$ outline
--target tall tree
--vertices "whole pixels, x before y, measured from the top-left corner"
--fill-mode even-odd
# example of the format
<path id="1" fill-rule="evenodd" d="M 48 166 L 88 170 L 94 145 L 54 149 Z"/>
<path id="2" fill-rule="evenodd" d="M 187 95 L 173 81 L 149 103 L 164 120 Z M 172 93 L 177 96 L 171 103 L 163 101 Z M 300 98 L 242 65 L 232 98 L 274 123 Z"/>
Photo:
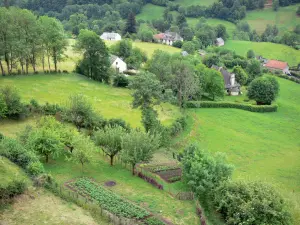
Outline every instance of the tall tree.
<path id="1" fill-rule="evenodd" d="M 132 165 L 132 174 L 135 175 L 135 167 L 137 163 L 144 162 L 149 162 L 152 158 L 154 153 L 159 147 L 160 140 L 160 136 L 156 135 L 155 136 L 148 133 L 144 133 L 140 131 L 134 130 L 124 136 L 122 140 L 122 151 L 121 156 L 124 161 Z"/>
<path id="2" fill-rule="evenodd" d="M 122 145 L 121 147 L 122 141 L 122 137 L 126 134 L 126 130 L 119 126 L 113 127 L 108 126 L 110 127 L 105 127 L 105 128 L 96 132 L 94 137 L 96 145 L 100 146 L 107 156 L 108 155 L 110 158 L 110 164 L 112 167 L 114 162 L 114 158 L 122 149 Z"/>
<path id="3" fill-rule="evenodd" d="M 180 108 L 184 108 L 186 103 L 190 97 L 192 97 L 197 91 L 197 89 L 199 85 L 199 81 L 197 77 L 195 75 L 193 65 L 191 65 L 188 61 L 184 61 L 184 60 L 179 58 L 173 60 L 171 66 L 172 70 L 173 78 L 171 81 L 171 84 L 175 93 L 177 93 L 177 99 L 178 105 Z"/>
<path id="4" fill-rule="evenodd" d="M 108 83 L 109 81 L 109 74 L 110 76 L 109 70 L 110 66 L 108 49 L 103 41 L 99 37 L 95 32 L 87 30 L 81 30 L 76 45 L 76 49 L 83 52 L 83 58 L 77 67 L 77 71 L 95 80 Z"/>
<path id="5" fill-rule="evenodd" d="M 127 34 L 125 33 L 133 34 L 131 33 L 136 33 L 136 20 L 135 15 L 132 11 L 131 13 L 129 13 L 126 24 L 125 32 L 123 33 Z"/>

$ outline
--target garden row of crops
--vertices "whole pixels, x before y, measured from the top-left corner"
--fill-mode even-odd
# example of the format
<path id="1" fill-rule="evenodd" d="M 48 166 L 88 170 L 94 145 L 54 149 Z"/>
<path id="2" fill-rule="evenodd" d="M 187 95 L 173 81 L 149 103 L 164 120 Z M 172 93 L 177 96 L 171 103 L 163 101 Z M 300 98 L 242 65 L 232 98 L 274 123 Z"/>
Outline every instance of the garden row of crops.
<path id="1" fill-rule="evenodd" d="M 112 213 L 117 216 L 121 216 L 127 218 L 143 219 L 151 214 L 144 209 L 134 204 L 123 199 L 119 196 L 112 192 L 100 186 L 100 185 L 88 178 L 80 178 L 72 182 L 68 183 L 68 186 L 79 194 L 83 196 L 88 197 L 99 203 L 102 208 Z"/>

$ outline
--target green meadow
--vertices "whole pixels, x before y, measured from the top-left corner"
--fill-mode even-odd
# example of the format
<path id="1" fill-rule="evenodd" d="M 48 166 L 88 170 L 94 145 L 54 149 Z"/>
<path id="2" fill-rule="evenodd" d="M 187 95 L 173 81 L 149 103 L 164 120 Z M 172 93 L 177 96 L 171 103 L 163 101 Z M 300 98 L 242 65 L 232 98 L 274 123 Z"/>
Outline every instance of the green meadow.
<path id="1" fill-rule="evenodd" d="M 299 137 L 300 131 L 299 125 L 300 117 L 300 85 L 283 79 L 278 79 L 280 86 L 280 95 L 276 102 L 280 108 L 277 113 L 254 113 L 236 109 L 196 109 L 186 110 L 189 116 L 188 129 L 174 142 L 174 147 L 181 149 L 188 144 L 194 142 L 198 142 L 200 147 L 212 152 L 222 152 L 226 153 L 230 162 L 235 166 L 234 179 L 242 179 L 261 180 L 272 184 L 288 199 L 292 206 L 292 212 L 295 220 L 295 224 L 300 224 L 300 141 Z"/>
<path id="2" fill-rule="evenodd" d="M 91 101 L 96 111 L 106 118 L 122 118 L 135 127 L 140 126 L 141 115 L 140 111 L 136 109 L 132 109 L 131 104 L 132 100 L 131 91 L 127 89 L 117 88 L 94 81 L 80 75 L 72 74 L 63 74 L 49 75 L 42 74 L 38 75 L 21 76 L 3 77 L 0 78 L 0 87 L 7 85 L 15 86 L 18 90 L 24 101 L 28 102 L 32 99 L 36 99 L 39 103 L 43 103 L 47 102 L 52 103 L 56 103 L 61 105 L 65 103 L 70 95 L 75 94 L 83 94 Z M 169 104 L 164 104 L 163 107 L 158 108 L 161 120 L 166 124 L 169 124 L 180 114 L 177 108 Z M 9 123 L 3 121 L 5 127 L 9 127 Z"/>
<path id="3" fill-rule="evenodd" d="M 268 59 L 272 59 L 284 61 L 288 62 L 290 66 L 297 66 L 300 61 L 300 54 L 299 50 L 297 50 L 291 47 L 285 45 L 272 43 L 268 42 L 255 42 L 245 41 L 229 40 L 225 42 L 225 48 L 235 51 L 238 55 L 246 56 L 247 51 L 251 49 L 255 52 L 256 55 L 261 55 L 266 58 Z"/>
<path id="4" fill-rule="evenodd" d="M 189 1 L 183 0 L 175 0 L 174 3 L 176 4 L 180 4 L 180 5 L 185 7 L 187 6 L 196 5 L 209 6 L 213 4 L 213 3 L 217 1 L 218 0 L 187 0 Z"/>
<path id="5" fill-rule="evenodd" d="M 164 12 L 165 7 L 155 5 L 148 3 L 142 9 L 141 13 L 136 16 L 136 19 L 139 20 L 149 21 L 159 19 L 161 19 L 163 15 L 163 10 Z"/>
<path id="6" fill-rule="evenodd" d="M 280 33 L 283 33 L 285 31 L 289 31 L 293 30 L 296 26 L 296 25 L 300 23 L 300 17 L 296 16 L 296 11 L 298 7 L 300 4 L 297 4 L 285 7 L 280 7 L 278 11 L 276 12 L 271 8 L 267 8 L 262 10 L 258 10 L 248 11 L 245 19 L 244 20 L 248 22 L 250 24 L 251 28 L 256 30 L 258 33 L 262 33 L 265 29 L 267 25 L 267 24 L 276 25 L 279 29 Z"/>

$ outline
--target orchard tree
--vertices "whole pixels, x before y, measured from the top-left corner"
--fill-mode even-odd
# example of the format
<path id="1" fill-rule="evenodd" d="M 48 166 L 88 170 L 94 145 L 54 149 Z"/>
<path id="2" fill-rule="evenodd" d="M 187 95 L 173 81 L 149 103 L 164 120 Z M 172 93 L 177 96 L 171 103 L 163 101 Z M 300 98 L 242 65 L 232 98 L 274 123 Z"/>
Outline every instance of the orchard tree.
<path id="1" fill-rule="evenodd" d="M 242 85 L 246 85 L 247 84 L 248 76 L 247 74 L 241 66 L 236 66 L 233 68 L 233 72 L 235 75 L 235 79 L 238 80 L 236 81 Z"/>
<path id="2" fill-rule="evenodd" d="M 92 155 L 94 150 L 95 152 L 95 147 L 93 143 L 90 139 L 89 137 L 84 136 L 80 134 L 80 135 L 75 136 L 73 142 L 74 150 L 70 158 L 67 158 L 71 161 L 75 163 L 79 163 L 81 164 L 82 172 L 83 172 L 84 165 L 91 162 L 92 160 Z"/>
<path id="3" fill-rule="evenodd" d="M 115 126 L 115 127 L 108 126 L 103 129 L 96 132 L 94 136 L 94 138 L 96 145 L 101 147 L 105 154 L 109 156 L 110 158 L 110 164 L 112 167 L 114 162 L 114 158 L 122 149 L 122 137 L 126 134 L 126 130 L 119 126 Z"/>
<path id="4" fill-rule="evenodd" d="M 198 196 L 204 197 L 205 196 L 211 197 L 215 188 L 217 188 L 221 183 L 230 179 L 233 171 L 233 166 L 227 163 L 225 155 L 221 153 L 216 153 L 214 156 L 200 149 L 194 144 L 187 147 L 184 151 L 182 163 L 183 163 L 183 174 L 186 179 L 188 183 Z"/>
<path id="5" fill-rule="evenodd" d="M 273 77 L 268 76 L 264 76 L 255 79 L 251 82 L 248 88 L 248 94 L 249 99 L 252 99 L 256 101 L 258 106 L 259 105 L 271 105 L 272 101 L 274 101 L 278 95 L 279 91 L 279 85 L 277 80 Z"/>
<path id="6" fill-rule="evenodd" d="M 77 71 L 82 74 L 95 80 L 108 83 L 109 81 L 109 68 L 110 70 L 109 54 L 108 50 L 105 44 L 99 37 L 95 32 L 87 30 L 81 30 L 76 45 L 76 49 L 83 53 L 83 59 L 79 63 L 77 67 Z"/>
<path id="7" fill-rule="evenodd" d="M 123 136 L 122 141 L 122 149 L 121 156 L 124 162 L 129 163 L 132 167 L 132 174 L 135 175 L 135 167 L 137 163 L 145 162 L 149 162 L 152 158 L 155 151 L 159 148 L 160 142 L 160 136 L 156 135 L 152 135 L 148 133 L 144 133 L 138 130 L 134 130 L 129 133 Z"/>
<path id="8" fill-rule="evenodd" d="M 78 94 L 69 97 L 69 99 L 66 103 L 65 108 L 63 115 L 63 119 L 74 124 L 77 128 L 78 130 L 83 127 L 85 127 L 87 121 L 90 120 L 93 115 L 93 109 L 91 104 L 85 96 Z"/>

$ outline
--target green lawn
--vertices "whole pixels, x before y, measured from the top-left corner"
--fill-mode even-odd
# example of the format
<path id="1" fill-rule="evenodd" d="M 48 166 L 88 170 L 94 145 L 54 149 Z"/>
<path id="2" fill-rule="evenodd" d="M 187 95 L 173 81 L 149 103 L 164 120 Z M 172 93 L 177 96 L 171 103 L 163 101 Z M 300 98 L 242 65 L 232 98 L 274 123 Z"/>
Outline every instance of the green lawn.
<path id="1" fill-rule="evenodd" d="M 175 0 L 174 2 L 175 4 L 179 4 L 185 7 L 187 6 L 196 5 L 210 6 L 211 5 L 215 2 L 217 2 L 217 0 Z"/>
<path id="2" fill-rule="evenodd" d="M 236 167 L 234 175 L 234 179 L 246 179 L 266 181 L 275 185 L 284 196 L 291 202 L 293 216 L 295 220 L 295 224 L 300 224 L 300 141 L 299 137 L 300 133 L 300 100 L 299 96 L 300 90 L 300 85 L 283 79 L 278 79 L 280 86 L 280 95 L 276 102 L 279 106 L 278 112 L 274 113 L 254 113 L 236 109 L 204 109 L 188 110 L 189 119 L 187 131 L 177 139 L 175 146 L 180 149 L 192 142 L 198 142 L 202 148 L 212 152 L 225 152 L 230 160 Z"/>
<path id="3" fill-rule="evenodd" d="M 159 6 L 148 3 L 142 9 L 141 13 L 136 16 L 136 20 L 140 20 L 149 21 L 158 19 L 162 19 L 163 15 L 163 10 L 164 12 L 165 7 L 161 6 Z"/>
<path id="4" fill-rule="evenodd" d="M 83 76 L 74 74 L 64 74 L 50 75 L 40 74 L 38 75 L 3 77 L 0 78 L 0 86 L 9 85 L 15 86 L 18 90 L 24 101 L 28 102 L 33 98 L 37 100 L 41 103 L 49 102 L 52 103 L 64 104 L 70 95 L 78 93 L 84 94 L 92 103 L 96 111 L 103 115 L 106 118 L 121 118 L 128 122 L 135 127 L 140 126 L 141 115 L 140 111 L 136 109 L 132 109 L 131 105 L 132 99 L 130 89 L 117 88 L 94 81 L 90 80 Z M 177 108 L 169 104 L 163 104 L 163 107 L 158 108 L 161 121 L 168 126 L 180 113 Z M 4 126 L 4 131 L 12 129 L 9 122 L 2 122 Z M 2 131 L 1 126 L 0 131 Z"/>
<path id="5" fill-rule="evenodd" d="M 269 8 L 261 10 L 255 10 L 247 12 L 246 18 L 244 20 L 248 22 L 253 30 L 255 28 L 258 33 L 262 33 L 265 29 L 267 25 L 268 24 L 275 25 L 275 23 L 278 27 L 280 32 L 289 31 L 294 29 L 296 25 L 300 23 L 300 17 L 297 17 L 296 12 L 297 9 L 300 4 L 295 4 L 297 5 L 293 5 L 286 7 L 280 7 L 278 11 L 276 12 L 271 8 Z"/>
<path id="6" fill-rule="evenodd" d="M 297 66 L 300 61 L 300 54 L 299 50 L 297 50 L 291 47 L 284 45 L 266 42 L 255 42 L 245 41 L 229 40 L 225 42 L 225 48 L 232 50 L 233 50 L 238 54 L 244 56 L 246 56 L 247 51 L 251 49 L 255 52 L 256 55 L 261 55 L 269 59 L 275 59 L 288 62 L 290 66 L 295 66 L 296 64 Z"/>

